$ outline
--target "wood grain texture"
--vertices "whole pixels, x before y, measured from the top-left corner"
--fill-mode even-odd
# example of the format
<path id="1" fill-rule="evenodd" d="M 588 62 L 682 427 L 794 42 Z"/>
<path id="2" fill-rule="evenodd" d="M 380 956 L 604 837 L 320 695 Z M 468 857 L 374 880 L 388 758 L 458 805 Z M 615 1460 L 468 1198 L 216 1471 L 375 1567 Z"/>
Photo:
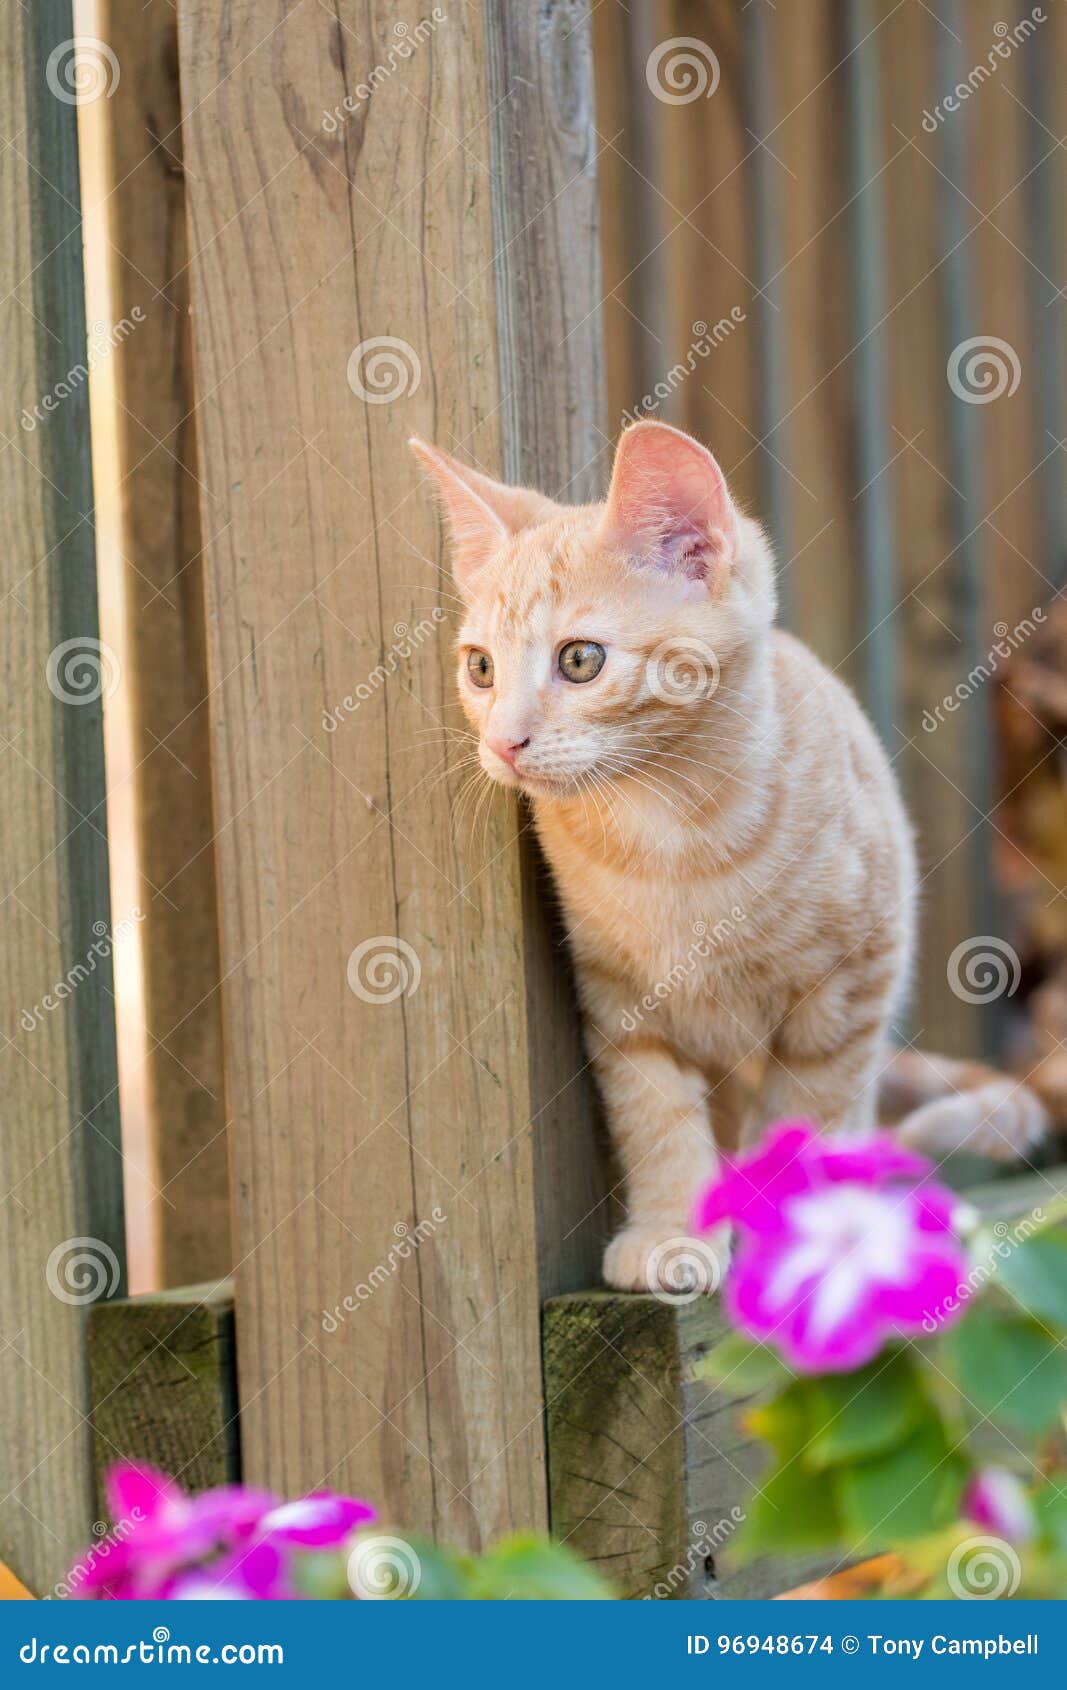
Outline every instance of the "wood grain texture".
<path id="1" fill-rule="evenodd" d="M 109 1464 L 122 1460 L 144 1462 L 176 1477 L 186 1490 L 199 1491 L 240 1478 L 232 1283 L 225 1281 L 101 1303 L 88 1312 L 87 1347 L 97 1515 L 102 1520 L 109 1519 L 101 1477 Z"/>
<path id="2" fill-rule="evenodd" d="M 888 18 L 880 32 L 883 72 L 883 150 L 887 158 L 900 152 L 884 175 L 891 347 L 891 411 L 898 457 L 893 468 L 898 511 L 899 576 L 902 595 L 898 628 L 900 728 L 906 747 L 896 764 L 917 830 L 921 881 L 921 922 L 911 1035 L 923 1047 L 964 1054 L 982 1048 L 977 1010 L 950 989 L 946 969 L 953 947 L 975 931 L 969 833 L 977 820 L 962 790 L 966 738 L 959 714 L 932 714 L 966 674 L 954 553 L 957 541 L 951 484 L 945 479 L 948 460 L 947 408 L 952 396 L 939 377 L 918 379 L 917 372 L 944 372 L 947 357 L 940 318 L 940 264 L 944 254 L 942 202 L 944 183 L 911 140 L 922 135 L 922 113 L 940 95 L 933 54 L 939 23 L 919 8 L 905 7 Z"/>
<path id="3" fill-rule="evenodd" d="M 780 110 L 777 129 L 768 142 L 784 173 L 781 295 L 789 369 L 788 465 L 796 479 L 792 484 L 793 557 L 788 559 L 793 629 L 842 678 L 855 685 L 862 671 L 859 643 L 861 575 L 858 556 L 851 350 L 855 340 L 849 290 L 851 277 L 848 162 L 841 144 L 845 120 L 845 84 L 840 62 L 844 52 L 841 11 L 835 0 L 817 0 L 802 13 L 782 10 L 773 23 Z"/>
<path id="4" fill-rule="evenodd" d="M 604 333 L 609 432 L 635 413 L 663 376 L 668 331 L 669 305 L 664 273 L 664 238 L 674 221 L 662 190 L 664 165 L 661 105 L 650 97 L 645 76 L 647 57 L 665 35 L 660 25 L 665 0 L 652 0 L 637 9 L 620 0 L 604 0 L 592 9 L 600 201 Z"/>
<path id="5" fill-rule="evenodd" d="M 0 974 L 4 1126 L 0 1139 L 0 1413 L 5 1429 L 0 1452 L 0 1555 L 29 1587 L 41 1592 L 60 1577 L 91 1526 L 91 1477 L 83 1335 L 85 1305 L 96 1295 L 122 1291 L 124 1246 L 109 934 L 110 921 L 92 516 L 75 110 L 51 92 L 46 77 L 49 54 L 73 35 L 70 3 L 45 0 L 31 10 L 10 2 L 0 9 L 0 107 L 5 144 L 0 159 L 0 319 L 4 348 L 0 491 L 7 533 L 0 564 L 3 694 L 0 824 Z M 86 661 L 80 668 L 56 649 L 70 640 Z M 87 1251 L 94 1261 L 77 1270 L 73 1257 Z M 117 679 L 105 656 L 104 678 Z"/>
<path id="6" fill-rule="evenodd" d="M 763 1450 L 740 1429 L 738 1401 L 719 1398 L 712 1387 L 693 1376 L 698 1363 L 727 1330 L 717 1302 L 706 1298 L 678 1306 L 652 1297 L 600 1293 L 574 1294 L 550 1301 L 545 1310 L 544 1339 L 552 1531 L 602 1570 L 624 1598 L 766 1598 L 810 1575 L 812 1558 L 731 1566 L 730 1542 L 744 1518 L 747 1500 L 763 1466 Z"/>
<path id="7" fill-rule="evenodd" d="M 137 871 L 129 899 L 140 912 L 145 1106 L 155 1285 L 178 1285 L 226 1273 L 232 1265 L 225 1123 L 204 609 L 192 367 L 184 177 L 181 150 L 176 13 L 170 0 L 131 7 L 120 0 L 103 0 L 97 24 L 120 51 L 121 75 L 112 95 L 81 109 L 83 133 L 103 154 L 108 277 L 112 321 L 133 326 L 116 337 L 106 360 L 109 435 L 98 498 L 113 503 L 107 538 L 115 537 L 125 600 L 126 648 L 123 654 L 132 772 L 120 795 L 132 811 Z M 223 520 L 211 499 L 205 500 L 209 534 Z"/>
<path id="8" fill-rule="evenodd" d="M 537 1290 L 588 1281 L 597 1245 L 590 1098 L 570 1000 L 559 1004 L 559 961 L 540 932 L 516 810 L 496 798 L 473 832 L 455 805 L 466 779 L 449 637 L 456 608 L 432 503 L 405 445 L 414 430 L 498 474 L 508 468 L 561 495 L 591 485 L 597 452 L 597 283 L 586 27 L 583 7 L 449 7 L 447 20 L 398 33 L 392 7 L 346 1 L 337 8 L 184 0 L 179 15 L 204 507 L 216 513 L 206 552 L 227 1068 L 235 1206 L 242 1443 L 247 1477 L 294 1492 L 325 1484 L 364 1493 L 405 1526 L 474 1545 L 546 1518 Z M 399 972 L 367 975 L 353 955 L 366 941 L 396 958 Z"/>

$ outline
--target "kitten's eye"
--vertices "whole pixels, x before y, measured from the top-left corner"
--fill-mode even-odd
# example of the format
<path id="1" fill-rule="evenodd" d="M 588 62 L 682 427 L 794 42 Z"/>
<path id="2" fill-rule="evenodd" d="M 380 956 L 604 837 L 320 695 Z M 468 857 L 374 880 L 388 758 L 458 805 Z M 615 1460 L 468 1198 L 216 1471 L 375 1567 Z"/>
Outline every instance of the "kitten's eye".
<path id="1" fill-rule="evenodd" d="M 483 689 L 492 687 L 494 680 L 494 668 L 492 659 L 486 651 L 474 649 L 468 653 L 467 666 L 468 672 L 472 682 L 476 687 Z"/>
<path id="2" fill-rule="evenodd" d="M 571 682 L 580 683 L 592 680 L 602 669 L 606 659 L 605 648 L 595 642 L 573 641 L 564 646 L 559 655 L 558 665 L 561 674 Z"/>

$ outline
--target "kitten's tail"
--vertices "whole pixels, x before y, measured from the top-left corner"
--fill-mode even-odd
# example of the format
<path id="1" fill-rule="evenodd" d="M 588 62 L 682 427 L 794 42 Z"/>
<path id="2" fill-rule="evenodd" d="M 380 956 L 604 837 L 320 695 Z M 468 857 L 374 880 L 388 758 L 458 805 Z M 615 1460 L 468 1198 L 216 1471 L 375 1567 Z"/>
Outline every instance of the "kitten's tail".
<path id="1" fill-rule="evenodd" d="M 894 1123 L 897 1134 L 907 1145 L 940 1158 L 963 1149 L 993 1161 L 1008 1162 L 1026 1158 L 1045 1138 L 1050 1128 L 1050 1115 L 1036 1093 L 1023 1082 L 981 1063 L 907 1049 L 894 1052 L 879 1081 L 879 1114 L 885 1120 Z"/>

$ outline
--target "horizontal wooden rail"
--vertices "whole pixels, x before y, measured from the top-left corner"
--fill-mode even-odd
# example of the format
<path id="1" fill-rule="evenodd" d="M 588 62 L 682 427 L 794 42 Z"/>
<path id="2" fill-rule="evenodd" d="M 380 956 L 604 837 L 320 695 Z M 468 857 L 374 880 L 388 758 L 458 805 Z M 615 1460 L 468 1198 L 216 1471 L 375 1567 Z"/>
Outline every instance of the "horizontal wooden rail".
<path id="1" fill-rule="evenodd" d="M 176 1476 L 185 1489 L 198 1491 L 239 1477 L 238 1431 L 232 1283 L 226 1279 L 216 1284 L 200 1285 L 97 1304 L 90 1312 L 87 1333 L 90 1407 L 99 1518 L 107 1517 L 101 1480 L 108 1465 L 124 1459 L 144 1462 Z"/>

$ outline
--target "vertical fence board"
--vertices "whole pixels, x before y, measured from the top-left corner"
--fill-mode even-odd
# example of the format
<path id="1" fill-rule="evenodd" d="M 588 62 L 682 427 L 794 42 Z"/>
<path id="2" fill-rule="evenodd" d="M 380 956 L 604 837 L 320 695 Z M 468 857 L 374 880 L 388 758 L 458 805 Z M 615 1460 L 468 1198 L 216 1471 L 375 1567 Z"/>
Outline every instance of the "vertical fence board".
<path id="1" fill-rule="evenodd" d="M 854 387 L 856 508 L 858 513 L 860 548 L 859 564 L 864 584 L 862 641 L 865 703 L 888 750 L 897 751 L 896 712 L 896 609 L 899 598 L 893 503 L 893 456 L 888 403 L 888 331 L 884 280 L 885 268 L 881 146 L 879 46 L 874 30 L 875 8 L 866 0 L 851 0 L 847 10 L 847 57 L 843 66 L 850 159 L 850 232 L 853 255 L 851 331 L 853 342 L 850 364 Z"/>
<path id="2" fill-rule="evenodd" d="M 965 744 L 959 713 L 933 713 L 966 673 L 951 557 L 958 537 L 952 519 L 952 489 L 944 480 L 948 455 L 946 353 L 939 313 L 939 267 L 944 254 L 943 183 L 924 155 L 923 113 L 942 93 L 932 57 L 939 23 L 920 8 L 905 7 L 887 16 L 879 32 L 883 57 L 883 152 L 898 155 L 884 177 L 892 417 L 896 501 L 903 518 L 898 529 L 901 602 L 899 617 L 899 726 L 908 744 L 896 762 L 918 830 L 922 880 L 919 961 L 915 977 L 913 1032 L 919 1044 L 958 1053 L 975 1049 L 975 1011 L 948 986 L 947 963 L 954 945 L 974 931 L 969 848 L 964 843 L 975 816 L 958 785 Z"/>
<path id="3" fill-rule="evenodd" d="M 851 239 L 847 161 L 838 140 L 845 125 L 845 48 L 838 0 L 814 0 L 803 10 L 779 8 L 774 19 L 781 112 L 769 144 L 786 178 L 783 189 L 783 273 L 779 283 L 789 365 L 789 426 L 794 552 L 790 559 L 792 629 L 844 678 L 855 684 L 862 672 L 859 629 L 860 582 L 855 494 L 852 372 L 849 354 L 855 340 L 850 312 Z"/>
<path id="4" fill-rule="evenodd" d="M 663 375 L 668 341 L 669 305 L 664 278 L 666 216 L 670 214 L 662 193 L 664 164 L 659 105 L 649 95 L 644 66 L 661 37 L 658 20 L 664 0 L 635 8 L 620 0 L 604 0 L 592 9 L 601 230 L 604 283 L 603 317 L 609 433 L 649 394 Z"/>
<path id="5" fill-rule="evenodd" d="M 31 9 L 9 4 L 0 15 L 0 102 L 4 143 L 0 161 L 0 316 L 5 347 L 0 488 L 7 532 L 0 565 L 3 686 L 0 924 L 4 1121 L 0 1144 L 0 1555 L 37 1592 L 57 1581 L 92 1525 L 92 1494 L 83 1331 L 85 1304 L 123 1286 L 122 1189 L 108 932 L 109 913 L 100 693 L 118 677 L 107 654 L 99 652 L 85 367 L 86 352 L 74 104 L 58 92 L 73 31 L 69 0 L 44 0 Z"/>
<path id="6" fill-rule="evenodd" d="M 782 280 L 781 234 L 784 168 L 773 152 L 773 141 L 780 110 L 776 56 L 774 50 L 776 23 L 772 9 L 757 5 L 741 9 L 741 80 L 746 139 L 745 181 L 750 198 L 748 266 L 754 288 L 751 331 L 756 373 L 756 425 L 760 442 L 757 452 L 761 515 L 781 559 L 792 557 L 791 497 L 789 475 L 788 375 L 783 315 L 781 307 Z M 783 572 L 780 587 L 784 620 L 789 621 L 792 573 Z"/>
<path id="7" fill-rule="evenodd" d="M 208 711 L 185 206 L 180 129 L 176 17 L 171 0 L 154 0 L 135 8 L 105 0 L 97 21 L 120 55 L 121 75 L 111 97 L 82 108 L 85 138 L 102 150 L 106 255 L 112 324 L 102 386 L 113 402 L 96 413 L 109 428 L 104 462 L 117 485 L 97 488 L 102 507 L 109 496 L 125 601 L 126 641 L 123 659 L 130 742 L 129 804 L 134 832 L 137 879 L 130 899 L 140 913 L 148 1191 L 155 1285 L 181 1285 L 229 1272 L 231 1260 Z M 217 503 L 206 497 L 206 521 L 221 523 Z"/>
<path id="8" fill-rule="evenodd" d="M 561 4 L 511 17 L 470 4 L 400 35 L 388 6 L 290 7 L 267 26 L 259 7 L 186 0 L 179 10 L 205 504 L 225 517 L 206 545 L 227 1059 L 236 1213 L 238 1347 L 245 1474 L 293 1491 L 324 1483 L 362 1490 L 406 1525 L 478 1544 L 513 1524 L 543 1525 L 546 1511 L 538 1343 L 538 1236 L 561 1240 L 541 1274 L 549 1287 L 589 1273 L 592 1178 L 578 1164 L 592 1155 L 587 1080 L 575 1080 L 574 1045 L 523 932 L 523 856 L 513 807 L 496 798 L 474 833 L 452 807 L 467 778 L 449 646 L 456 596 L 442 574 L 437 519 L 405 444 L 415 430 L 495 473 L 516 466 L 555 493 L 588 485 L 602 441 L 594 408 L 597 278 L 590 182 L 587 21 L 583 4 Z M 566 1170 L 561 1185 L 535 1193 L 534 1135 L 545 1136 L 536 1166 Z M 397 964 L 391 977 L 358 960 L 365 942 Z M 536 154 L 542 175 L 531 202 L 520 179 Z M 532 314 L 548 307 L 553 327 L 540 348 Z"/>

